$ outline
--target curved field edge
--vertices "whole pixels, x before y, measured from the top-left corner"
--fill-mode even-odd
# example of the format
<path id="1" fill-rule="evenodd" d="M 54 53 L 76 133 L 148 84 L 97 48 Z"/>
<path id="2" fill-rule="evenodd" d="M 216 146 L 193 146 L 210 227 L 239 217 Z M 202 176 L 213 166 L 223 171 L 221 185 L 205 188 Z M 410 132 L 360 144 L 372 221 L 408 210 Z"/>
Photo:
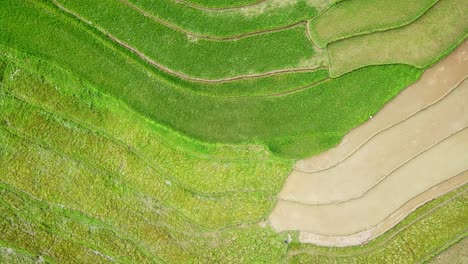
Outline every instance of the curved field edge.
<path id="1" fill-rule="evenodd" d="M 373 138 L 384 131 L 406 120 L 412 116 L 435 104 L 446 96 L 459 85 L 468 77 L 468 63 L 463 62 L 463 56 L 468 48 L 468 42 L 464 42 L 455 51 L 451 52 L 448 56 L 426 71 L 424 73 L 419 81 L 408 87 L 397 97 L 382 108 L 377 115 L 373 117 L 373 122 L 377 122 L 377 127 L 371 123 L 366 123 L 352 131 L 345 136 L 348 140 L 320 155 L 296 162 L 295 166 L 295 170 L 303 172 L 316 172 L 333 167 L 344 161 L 360 148 Z M 412 105 L 405 104 L 405 102 L 411 100 L 409 96 L 415 96 L 420 93 L 424 102 L 420 104 Z M 399 114 L 393 115 L 392 107 L 399 107 L 399 105 L 404 105 Z M 364 134 L 359 134 L 359 130 L 367 127 L 371 127 L 371 130 Z M 437 82 L 431 82 L 432 78 L 437 78 Z M 324 158 L 326 158 L 326 162 L 324 164 Z"/>
<path id="2" fill-rule="evenodd" d="M 260 4 L 269 0 L 230 0 L 226 1 L 212 0 L 182 0 L 181 3 L 204 9 L 218 10 L 229 9 L 234 9 L 247 7 L 259 4 Z"/>
<path id="3" fill-rule="evenodd" d="M 168 78 L 176 80 L 181 88 L 183 88 L 187 91 L 191 91 L 197 94 L 209 96 L 224 96 L 231 97 L 254 96 L 276 96 L 308 88 L 316 83 L 325 79 L 329 76 L 328 71 L 323 67 L 315 70 L 305 71 L 287 71 L 283 73 L 277 73 L 273 72 L 269 73 L 241 76 L 234 78 L 227 78 L 215 80 L 192 78 L 188 76 L 181 78 L 181 76 L 175 76 L 169 72 L 164 72 L 161 65 L 145 55 L 133 47 L 117 42 L 128 51 L 132 52 L 142 59 L 146 63 L 152 67 L 158 68 L 163 76 L 167 74 Z M 85 31 L 89 29 L 93 30 L 105 39 L 110 39 L 100 31 L 88 25 L 82 23 Z"/>
<path id="4" fill-rule="evenodd" d="M 306 36 L 304 25 L 299 24 L 286 30 L 245 38 L 233 41 L 221 42 L 202 39 L 192 41 L 186 33 L 179 32 L 155 21 L 128 7 L 119 2 L 104 0 L 99 2 L 91 1 L 86 3 L 63 0 L 58 1 L 54 0 L 51 3 L 64 12 L 69 14 L 82 21 L 116 41 L 132 47 L 158 63 L 161 69 L 183 78 L 192 78 L 196 80 L 220 80 L 228 78 L 280 71 L 293 70 L 297 68 L 306 69 L 314 69 L 319 67 L 322 59 L 316 59 L 317 53 Z M 55 8 L 48 3 L 39 9 Z M 121 25 L 126 25 L 125 29 Z"/>
<path id="5" fill-rule="evenodd" d="M 400 19 L 402 21 L 391 21 L 386 24 L 382 21 L 382 17 L 376 17 L 377 23 L 381 23 L 383 25 L 375 25 L 375 21 L 373 21 L 367 25 L 364 24 L 352 31 L 347 33 L 329 29 L 334 35 L 326 37 L 321 37 L 316 28 L 318 23 L 325 23 L 325 26 L 334 27 L 336 23 L 345 23 L 345 25 L 341 25 L 343 31 L 349 30 L 349 24 L 353 23 L 348 20 L 333 20 L 335 23 L 328 22 L 322 22 L 323 18 L 329 16 L 329 12 L 332 12 L 344 5 L 360 5 L 359 1 L 341 1 L 332 5 L 325 11 L 316 17 L 311 19 L 310 22 L 309 31 L 315 43 L 319 45 L 322 48 L 326 48 L 328 44 L 334 42 L 361 35 L 371 34 L 377 32 L 381 32 L 405 26 L 411 24 L 422 16 L 440 0 L 428 0 L 428 3 L 417 10 L 413 16 Z M 360 14 L 359 15 L 368 19 L 374 15 L 372 12 L 381 12 L 381 14 L 376 13 L 379 15 L 384 16 L 383 19 L 393 20 L 392 16 L 385 11 L 387 11 L 384 6 L 379 6 L 375 8 L 375 3 L 372 3 L 368 6 L 377 9 L 377 11 L 371 9 L 370 12 L 363 12 L 359 10 Z M 383 1 L 379 4 L 383 5 L 387 4 L 394 5 L 398 5 L 398 3 Z M 362 1 L 361 3 L 367 4 L 370 2 Z M 403 0 L 403 2 L 412 2 L 407 0 Z M 380 10 L 385 10 L 384 13 Z"/>
<path id="6" fill-rule="evenodd" d="M 287 157 L 295 158 L 309 156 L 336 144 L 347 131 L 364 121 L 401 90 L 418 78 L 421 72 L 411 67 L 402 65 L 392 65 L 367 68 L 299 92 L 278 98 L 211 98 L 185 93 L 183 88 L 177 87 L 177 79 L 169 80 L 154 69 L 144 64 L 135 55 L 104 40 L 99 41 L 83 32 L 71 26 L 71 22 L 53 19 L 48 16 L 38 15 L 42 18 L 35 22 L 34 31 L 28 24 L 29 18 L 24 21 L 20 18 L 32 7 L 26 6 L 15 18 L 16 23 L 1 38 L 6 46 L 26 51 L 30 54 L 54 63 L 72 72 L 82 80 L 107 93 L 127 102 L 129 106 L 157 122 L 199 139 L 212 142 L 257 143 L 268 145 L 275 153 Z M 65 30 L 56 35 L 57 28 L 54 23 L 59 23 Z M 349 99 L 345 105 L 338 102 L 341 95 L 343 99 Z M 57 38 L 53 41 L 45 36 L 51 34 Z M 6 14 L 1 21 L 7 21 L 11 16 Z M 295 150 L 292 146 L 296 145 L 303 148 Z M 323 101 L 332 102 L 323 106 Z M 303 115 L 312 111 L 314 115 Z M 29 39 L 23 42 L 25 34 Z M 362 98 L 368 98 L 364 105 Z M 53 27 L 47 24 L 52 23 Z"/>
<path id="7" fill-rule="evenodd" d="M 288 255 L 287 259 L 289 263 L 334 263 L 338 261 L 342 263 L 353 263 L 357 262 L 370 263 L 412 263 L 424 261 L 467 236 L 468 225 L 466 221 L 468 214 L 467 204 L 468 200 L 468 186 L 464 185 L 456 190 L 442 196 L 420 207 L 393 228 L 369 243 L 361 246 L 338 248 L 322 247 L 294 242 L 288 247 Z M 421 215 L 426 215 L 420 219 Z"/>
<path id="8" fill-rule="evenodd" d="M 393 174 L 422 155 L 438 145 L 442 145 L 444 141 L 464 130 L 468 125 L 468 121 L 463 112 L 463 101 L 459 98 L 468 98 L 468 82 L 462 78 L 460 82 L 427 107 L 389 127 L 385 128 L 375 135 L 364 140 L 356 140 L 360 145 L 356 144 L 353 152 L 344 159 L 335 165 L 319 171 L 306 172 L 295 169 L 290 174 L 281 194 L 280 198 L 286 201 L 308 204 L 314 204 L 341 203 L 362 197 L 375 187 L 382 183 Z M 417 119 L 426 121 L 406 126 L 406 131 L 412 137 L 403 137 L 402 133 L 394 134 L 393 139 L 380 140 L 381 144 L 386 141 L 387 145 L 375 145 L 370 149 L 365 150 L 369 145 L 387 135 L 392 135 L 392 131 L 408 124 Z M 426 143 L 419 145 L 412 145 L 414 151 L 407 151 L 400 145 L 393 150 L 393 156 L 385 150 L 399 141 L 404 142 L 412 142 L 416 140 Z M 366 174 L 356 174 L 357 168 L 363 168 L 358 165 L 364 165 L 365 171 L 379 171 L 383 174 L 378 177 L 370 177 Z M 443 116 L 437 115 L 447 109 L 455 109 L 457 105 L 459 109 Z M 419 97 L 422 93 L 431 92 L 426 89 L 420 90 L 419 95 L 414 95 L 408 103 Z M 363 153 L 373 153 L 365 155 L 351 163 L 345 162 L 352 157 L 357 158 Z M 386 157 L 387 165 L 391 162 L 392 166 L 381 165 L 379 157 Z M 385 110 L 395 111 L 402 105 L 400 104 Z M 330 174 L 326 173 L 340 167 L 339 172 Z M 371 125 L 376 123 L 368 123 L 360 127 L 365 132 L 366 125 Z M 378 113 L 376 117 L 371 122 L 380 122 Z M 353 178 L 352 184 L 345 181 L 349 177 Z M 358 166 L 342 168 L 347 164 L 352 164 Z M 434 89 L 442 88 L 435 84 Z M 438 134 L 442 129 L 444 133 Z M 342 196 L 343 192 L 349 194 Z M 393 163 L 395 159 L 400 161 Z M 440 128 L 439 131 L 433 128 Z M 427 131 L 434 131 L 428 134 Z M 340 187 L 335 184 L 342 184 Z M 384 167 L 386 170 L 380 171 Z M 334 193 L 329 193 L 333 189 Z"/>

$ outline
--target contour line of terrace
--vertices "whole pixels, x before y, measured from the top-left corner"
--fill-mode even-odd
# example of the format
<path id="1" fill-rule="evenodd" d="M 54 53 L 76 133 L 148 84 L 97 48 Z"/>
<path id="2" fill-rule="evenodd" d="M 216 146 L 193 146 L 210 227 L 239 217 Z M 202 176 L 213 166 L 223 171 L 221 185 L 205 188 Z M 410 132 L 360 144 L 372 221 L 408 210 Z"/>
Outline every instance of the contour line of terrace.
<path id="1" fill-rule="evenodd" d="M 174 30 L 184 33 L 189 36 L 199 39 L 203 39 L 222 42 L 233 41 L 249 37 L 266 34 L 283 31 L 292 28 L 297 27 L 301 25 L 305 25 L 307 22 L 307 20 L 301 20 L 292 24 L 279 27 L 275 28 L 261 30 L 245 33 L 237 35 L 222 37 L 212 36 L 204 34 L 195 33 L 174 24 L 158 17 L 150 13 L 138 6 L 128 0 L 118 0 L 141 14 L 146 17 L 156 22 Z M 314 46 L 314 48 L 319 49 L 318 46 Z M 50 0 L 55 2 L 58 0 Z"/>
<path id="2" fill-rule="evenodd" d="M 373 29 L 365 31 L 361 31 L 347 35 L 347 36 L 340 37 L 333 40 L 324 44 L 325 45 L 320 45 L 319 42 L 315 41 L 314 44 L 317 48 L 321 48 L 325 49 L 331 43 L 363 35 L 368 35 L 381 32 L 389 31 L 410 25 L 418 20 L 423 16 L 431 9 L 435 7 L 440 0 L 437 0 L 419 13 L 413 17 L 409 18 L 405 21 L 399 24 L 388 26 L 388 27 Z M 312 18 L 308 21 L 316 20 L 325 13 L 329 9 L 343 1 L 342 0 L 336 2 L 331 5 L 325 10 L 319 14 L 315 17 Z M 314 34 L 317 39 L 318 37 L 310 29 L 310 25 L 308 32 L 313 40 L 314 38 Z M 344 1 L 353 1 L 351 0 L 345 0 Z"/>
<path id="3" fill-rule="evenodd" d="M 252 74 L 242 75 L 217 79 L 209 79 L 194 77 L 173 70 L 155 61 L 147 56 L 142 52 L 128 44 L 120 40 L 109 33 L 105 30 L 96 25 L 89 21 L 83 18 L 78 14 L 64 7 L 58 3 L 54 0 L 51 0 L 60 10 L 71 15 L 80 21 L 89 25 L 90 25 L 115 43 L 129 51 L 135 54 L 146 62 L 155 67 L 165 72 L 178 77 L 182 79 L 196 82 L 207 83 L 219 83 L 239 80 L 256 78 L 276 75 L 285 73 L 302 72 L 307 72 L 314 71 L 320 69 L 325 67 L 323 66 L 312 67 L 304 68 L 298 68 L 280 69 L 257 74 Z"/>
<path id="4" fill-rule="evenodd" d="M 468 126 L 468 111 L 463 111 L 464 103 L 460 98 L 468 98 L 468 82 L 462 82 L 457 89 L 452 90 L 446 97 L 430 107 L 424 109 L 417 114 L 397 125 L 381 133 L 354 152 L 350 159 L 326 170 L 312 173 L 307 173 L 292 171 L 288 177 L 279 196 L 281 200 L 311 204 L 321 204 L 342 203 L 361 198 L 389 176 L 431 149 Z M 401 138 L 411 147 L 400 148 L 398 154 L 391 146 Z M 382 160 L 392 165 L 389 166 L 382 164 Z M 306 189 L 295 186 L 312 186 Z M 353 176 L 353 182 L 346 181 Z M 433 133 L 423 133 L 432 129 Z M 315 193 L 310 197 L 305 193 Z M 352 191 L 345 192 L 349 187 Z"/>

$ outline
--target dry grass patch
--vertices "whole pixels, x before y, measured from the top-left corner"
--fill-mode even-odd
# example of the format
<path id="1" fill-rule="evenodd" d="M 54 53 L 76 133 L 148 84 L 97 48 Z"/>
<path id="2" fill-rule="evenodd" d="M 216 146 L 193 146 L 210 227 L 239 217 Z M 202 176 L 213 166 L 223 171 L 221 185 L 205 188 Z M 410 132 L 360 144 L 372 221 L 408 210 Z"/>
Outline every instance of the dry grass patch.
<path id="1" fill-rule="evenodd" d="M 383 0 L 354 0 L 352 1 L 343 1 L 331 7 L 322 14 L 311 21 L 311 33 L 314 37 L 319 45 L 325 47 L 328 43 L 353 36 L 398 27 L 404 24 L 412 22 L 426 12 L 428 8 L 435 4 L 438 0 L 422 0 L 418 1 L 406 0 L 391 1 Z"/>
<path id="2" fill-rule="evenodd" d="M 458 43 L 465 38 L 468 26 L 467 7 L 466 3 L 462 0 L 441 0 L 422 17 L 410 25 L 400 28 L 388 31 L 355 37 L 332 43 L 328 46 L 331 65 L 331 72 L 332 76 L 338 76 L 364 66 L 397 63 L 408 64 L 421 68 L 425 68 L 440 58 L 442 54 L 453 48 Z"/>

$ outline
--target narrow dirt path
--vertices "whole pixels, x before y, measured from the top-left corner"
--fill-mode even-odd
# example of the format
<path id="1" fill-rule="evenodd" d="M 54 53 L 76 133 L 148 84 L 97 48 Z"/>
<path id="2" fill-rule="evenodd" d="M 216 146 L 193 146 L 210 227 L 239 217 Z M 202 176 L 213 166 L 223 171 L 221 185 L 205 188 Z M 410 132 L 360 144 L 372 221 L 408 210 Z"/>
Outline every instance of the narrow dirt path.
<path id="1" fill-rule="evenodd" d="M 227 7 L 208 7 L 193 3 L 194 2 L 183 0 L 173 0 L 177 3 L 180 3 L 191 7 L 199 10 L 208 11 L 227 11 L 240 9 L 250 7 L 252 7 L 263 3 L 268 1 L 270 0 L 259 0 L 252 3 L 243 5 Z"/>
<path id="2" fill-rule="evenodd" d="M 269 29 L 256 31 L 233 36 L 221 37 L 212 36 L 204 34 L 201 34 L 189 31 L 176 25 L 155 16 L 127 0 L 118 0 L 126 5 L 135 10 L 146 17 L 147 17 L 158 23 L 162 24 L 167 27 L 183 33 L 194 38 L 210 40 L 215 41 L 235 41 L 243 38 L 272 33 L 281 31 L 296 27 L 302 25 L 306 25 L 307 21 L 303 20 L 297 22 L 292 24 L 280 27 Z"/>

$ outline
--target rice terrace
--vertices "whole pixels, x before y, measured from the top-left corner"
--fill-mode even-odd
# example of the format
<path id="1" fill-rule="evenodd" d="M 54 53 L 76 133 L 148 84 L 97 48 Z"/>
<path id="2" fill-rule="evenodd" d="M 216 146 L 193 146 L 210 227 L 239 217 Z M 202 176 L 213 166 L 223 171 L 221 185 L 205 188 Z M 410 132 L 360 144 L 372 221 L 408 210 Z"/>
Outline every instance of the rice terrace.
<path id="1" fill-rule="evenodd" d="M 433 263 L 468 264 L 468 1 L 459 0 L 1 0 L 0 5 L 0 263 L 366 263 L 375 264 Z"/>

